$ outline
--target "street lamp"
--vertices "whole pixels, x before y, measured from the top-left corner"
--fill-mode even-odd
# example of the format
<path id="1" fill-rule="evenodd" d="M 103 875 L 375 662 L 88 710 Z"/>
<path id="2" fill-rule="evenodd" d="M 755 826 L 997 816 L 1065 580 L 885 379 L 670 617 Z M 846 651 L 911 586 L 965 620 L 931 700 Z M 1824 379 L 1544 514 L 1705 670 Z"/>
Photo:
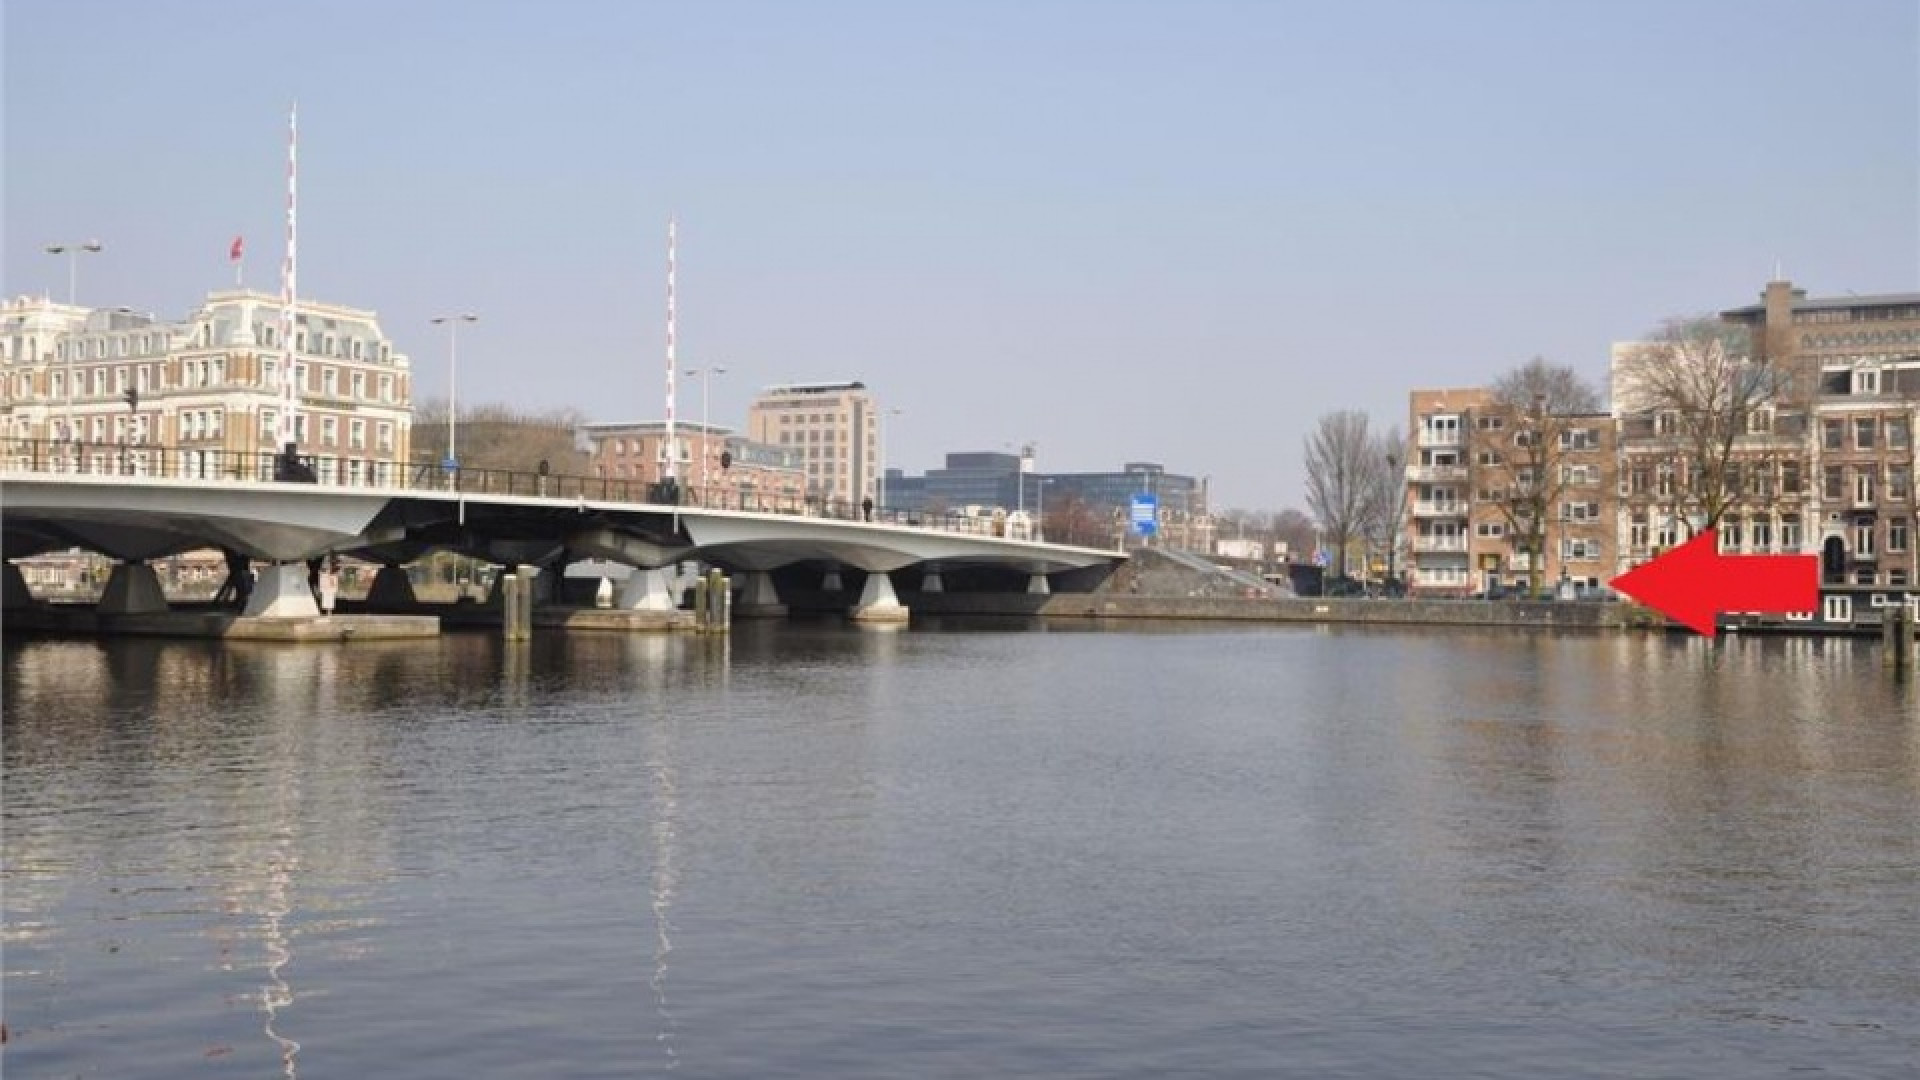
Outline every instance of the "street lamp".
<path id="1" fill-rule="evenodd" d="M 1045 542 L 1044 492 L 1047 486 L 1054 482 L 1054 477 L 1043 477 L 1038 480 L 1036 487 L 1036 517 L 1032 537 L 1037 542 Z"/>
<path id="2" fill-rule="evenodd" d="M 879 467 L 877 485 L 877 504 L 883 512 L 886 506 L 886 490 L 887 440 L 888 426 L 885 417 L 899 417 L 904 410 L 898 408 L 890 408 L 881 414 L 879 428 Z"/>
<path id="3" fill-rule="evenodd" d="M 97 240 L 89 240 L 82 243 L 70 244 L 49 244 L 44 249 L 47 254 L 67 256 L 69 272 L 69 289 L 68 302 L 69 306 L 76 305 L 77 287 L 77 260 L 79 255 L 85 253 L 100 253 L 103 249 L 103 244 Z"/>
<path id="4" fill-rule="evenodd" d="M 99 240 L 89 240 L 81 243 L 45 245 L 45 252 L 52 255 L 65 255 L 68 261 L 69 277 L 68 306 L 75 306 L 77 294 L 77 263 L 79 255 L 86 253 L 100 253 L 104 246 Z M 68 442 L 78 442 L 74 424 L 73 407 L 74 389 L 73 355 L 75 351 L 75 344 L 70 337 L 67 343 L 65 366 L 65 423 Z"/>
<path id="5" fill-rule="evenodd" d="M 1407 489 L 1405 478 L 1397 475 L 1400 465 L 1400 459 L 1397 451 L 1389 450 L 1385 455 L 1390 477 L 1396 485 L 1397 491 L 1393 516 L 1389 526 L 1387 546 L 1387 583 L 1389 590 L 1397 580 L 1396 569 L 1397 548 L 1404 528 L 1404 514 Z"/>
<path id="6" fill-rule="evenodd" d="M 431 317 L 430 322 L 435 325 L 444 325 L 448 326 L 449 354 L 449 368 L 447 442 L 446 456 L 443 465 L 450 473 L 458 467 L 456 447 L 457 397 L 457 327 L 461 322 L 470 323 L 477 322 L 478 316 L 472 313 L 460 313 Z"/>
<path id="7" fill-rule="evenodd" d="M 702 431 L 701 496 L 707 505 L 711 505 L 710 483 L 711 431 L 708 421 L 710 378 L 714 375 L 723 375 L 728 371 L 725 367 L 709 365 L 701 368 L 688 369 L 683 373 L 689 377 L 701 377 L 702 393 L 702 406 L 701 423 Z"/>

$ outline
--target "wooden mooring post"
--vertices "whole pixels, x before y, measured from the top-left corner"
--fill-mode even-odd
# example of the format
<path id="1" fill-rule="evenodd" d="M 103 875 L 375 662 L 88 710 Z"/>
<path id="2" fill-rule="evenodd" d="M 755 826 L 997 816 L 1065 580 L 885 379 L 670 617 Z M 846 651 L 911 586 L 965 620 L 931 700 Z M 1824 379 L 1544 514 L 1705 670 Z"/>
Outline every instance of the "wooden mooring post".
<path id="1" fill-rule="evenodd" d="M 1915 624 L 1907 606 L 1886 607 L 1882 623 L 1882 664 L 1897 676 L 1905 676 L 1910 670 L 1914 661 L 1915 639 Z"/>
<path id="2" fill-rule="evenodd" d="M 731 608 L 731 594 L 730 579 L 717 569 L 711 569 L 708 574 L 696 580 L 694 595 L 695 630 L 700 633 L 723 634 L 729 632 Z"/>
<path id="3" fill-rule="evenodd" d="M 501 580 L 502 618 L 502 639 L 509 642 L 530 640 L 532 619 L 531 579 L 516 573 L 508 573 Z"/>

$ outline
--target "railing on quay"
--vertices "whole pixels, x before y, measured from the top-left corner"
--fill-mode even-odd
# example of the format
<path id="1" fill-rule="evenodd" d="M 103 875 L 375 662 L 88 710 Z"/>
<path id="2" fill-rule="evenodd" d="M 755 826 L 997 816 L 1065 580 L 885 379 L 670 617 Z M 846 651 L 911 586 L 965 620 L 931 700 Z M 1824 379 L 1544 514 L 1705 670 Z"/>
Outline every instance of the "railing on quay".
<path id="1" fill-rule="evenodd" d="M 103 443 L 0 439 L 0 469 L 17 473 L 132 477 L 218 483 L 306 483 L 378 493 L 421 492 L 578 499 L 709 510 L 788 515 L 885 524 L 942 532 L 1046 542 L 1016 523 L 954 512 L 912 511 L 820 496 L 726 487 L 699 488 L 678 483 L 552 473 L 544 461 L 534 470 L 456 467 L 336 455 L 230 451 L 132 443 Z M 1056 537 L 1054 542 L 1101 549 L 1113 547 L 1111 533 L 1101 529 L 1094 537 Z"/>

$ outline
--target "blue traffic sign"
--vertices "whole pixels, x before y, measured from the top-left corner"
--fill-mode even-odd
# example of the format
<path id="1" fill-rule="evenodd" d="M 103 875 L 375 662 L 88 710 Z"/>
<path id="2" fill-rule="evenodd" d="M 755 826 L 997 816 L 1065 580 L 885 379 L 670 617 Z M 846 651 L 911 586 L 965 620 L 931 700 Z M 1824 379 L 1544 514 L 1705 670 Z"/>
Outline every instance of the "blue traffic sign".
<path id="1" fill-rule="evenodd" d="M 1324 568 L 1330 564 L 1330 553 L 1325 549 L 1316 549 L 1313 559 L 1315 565 Z"/>
<path id="2" fill-rule="evenodd" d="M 1157 532 L 1157 496 L 1149 493 L 1138 493 L 1131 497 L 1129 515 L 1132 529 L 1137 535 L 1150 536 Z"/>

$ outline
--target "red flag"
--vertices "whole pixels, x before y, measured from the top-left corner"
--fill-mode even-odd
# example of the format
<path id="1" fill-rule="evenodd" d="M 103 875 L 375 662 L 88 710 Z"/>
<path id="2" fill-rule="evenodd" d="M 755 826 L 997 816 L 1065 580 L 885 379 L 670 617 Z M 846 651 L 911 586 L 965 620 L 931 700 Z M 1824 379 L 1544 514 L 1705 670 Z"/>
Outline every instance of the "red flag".
<path id="1" fill-rule="evenodd" d="M 237 235 L 233 240 L 230 249 L 230 260 L 237 262 L 242 259 L 243 253 L 243 237 Z"/>

